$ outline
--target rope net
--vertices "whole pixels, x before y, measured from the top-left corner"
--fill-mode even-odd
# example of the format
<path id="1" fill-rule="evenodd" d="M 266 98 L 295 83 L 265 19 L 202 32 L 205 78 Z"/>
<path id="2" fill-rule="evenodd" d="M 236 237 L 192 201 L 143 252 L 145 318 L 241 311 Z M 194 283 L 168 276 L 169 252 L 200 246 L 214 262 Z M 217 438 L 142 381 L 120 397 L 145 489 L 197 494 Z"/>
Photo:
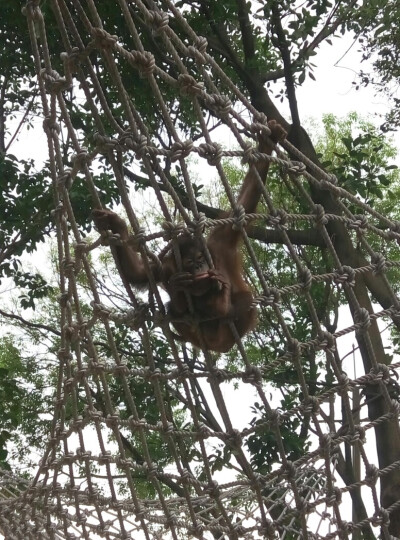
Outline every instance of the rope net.
<path id="1" fill-rule="evenodd" d="M 60 60 L 49 51 L 45 19 L 37 0 L 25 6 L 44 111 L 55 200 L 60 277 L 60 369 L 55 394 L 52 431 L 41 461 L 29 482 L 4 472 L 1 483 L 0 529 L 7 539 L 48 538 L 176 538 L 366 538 L 389 537 L 389 519 L 400 505 L 394 498 L 383 507 L 380 499 L 387 479 L 398 474 L 400 463 L 393 450 L 388 463 L 377 460 L 377 438 L 398 429 L 397 373 L 400 363 L 389 364 L 383 351 L 380 328 L 399 325 L 399 302 L 389 280 L 396 276 L 399 265 L 394 256 L 400 236 L 398 225 L 340 187 L 334 177 L 323 172 L 285 140 L 275 157 L 261 155 L 255 148 L 256 134 L 267 125 L 265 117 L 257 111 L 207 52 L 207 40 L 196 35 L 172 1 L 143 3 L 139 0 L 114 2 L 116 13 L 125 20 L 126 33 L 123 39 L 113 35 L 113 22 L 102 20 L 94 1 L 56 0 L 50 1 L 64 50 Z M 223 356 L 175 340 L 162 294 L 149 274 L 150 294 L 103 287 L 96 268 L 103 238 L 91 242 L 76 218 L 76 204 L 70 197 L 73 184 L 81 181 L 94 209 L 106 204 L 101 183 L 103 166 L 113 169 L 115 201 L 120 197 L 132 230 L 132 240 L 146 261 L 158 262 L 183 229 L 200 236 L 223 222 L 241 228 L 259 319 L 259 326 Z M 254 226 L 255 215 L 244 216 L 236 204 L 224 162 L 239 157 L 246 164 L 268 158 L 280 172 L 279 180 L 263 188 L 264 204 Z M 218 177 L 232 211 L 229 218 L 213 213 L 193 186 L 190 170 L 196 158 L 198 171 L 209 170 Z M 160 211 L 144 228 L 134 184 L 152 189 L 151 204 Z M 92 133 L 83 133 L 74 122 L 72 90 L 92 116 Z M 324 293 L 336 297 L 338 321 L 321 320 L 319 306 Z M 275 392 L 292 377 L 298 395 L 281 408 Z M 298 433 L 306 424 L 308 436 L 300 453 L 290 448 L 290 432 Z M 316 189 L 324 192 L 335 204 L 326 208 L 313 196 Z M 160 66 L 146 47 L 150 40 L 163 54 Z M 184 135 L 179 120 L 192 115 L 192 133 Z M 225 136 L 239 150 L 227 150 L 220 144 L 219 126 Z M 346 265 L 342 250 L 356 249 L 359 257 Z M 336 244 L 332 230 L 345 231 L 347 240 Z M 275 246 L 269 253 L 246 235 Z M 126 73 L 130 72 L 138 88 L 128 91 Z M 269 279 L 267 265 L 283 269 Z M 357 289 L 365 284 L 371 292 L 364 297 Z M 112 235 L 107 239 L 113 250 L 119 239 Z M 299 247 L 306 237 L 311 247 L 306 250 Z M 180 183 L 170 171 L 178 166 Z M 368 400 L 379 405 L 373 410 L 366 405 Z M 359 349 L 370 364 L 361 362 Z M 162 136 L 155 140 L 155 124 Z"/>

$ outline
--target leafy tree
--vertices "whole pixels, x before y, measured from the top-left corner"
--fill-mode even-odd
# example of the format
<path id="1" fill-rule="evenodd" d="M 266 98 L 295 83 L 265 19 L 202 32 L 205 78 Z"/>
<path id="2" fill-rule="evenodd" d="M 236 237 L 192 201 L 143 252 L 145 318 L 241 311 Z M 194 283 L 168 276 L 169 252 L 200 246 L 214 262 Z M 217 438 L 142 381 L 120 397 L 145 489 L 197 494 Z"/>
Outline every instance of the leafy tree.
<path id="1" fill-rule="evenodd" d="M 45 414 L 50 408 L 50 396 L 49 387 L 46 392 L 44 370 L 36 365 L 37 356 L 28 356 L 25 351 L 27 349 L 22 340 L 10 335 L 6 335 L 0 339 L 0 371 L 1 375 L 0 388 L 1 403 L 0 408 L 1 415 L 0 428 L 0 465 L 9 469 L 9 464 L 25 456 L 24 460 L 28 465 L 32 465 L 32 448 L 43 450 L 43 442 L 50 427 L 50 416 Z M 22 356 L 20 349 L 25 350 Z M 30 448 L 30 452 L 25 451 Z"/>
<path id="2" fill-rule="evenodd" d="M 308 0 L 304 5 L 288 1 L 266 0 L 257 4 L 240 0 L 194 0 L 176 2 L 175 6 L 184 10 L 186 20 L 198 34 L 207 38 L 210 53 L 237 87 L 248 97 L 256 109 L 281 123 L 288 130 L 288 139 L 313 162 L 335 173 L 341 185 L 370 204 L 396 217 L 396 209 L 387 196 L 399 191 L 397 172 L 386 165 L 393 156 L 391 147 L 378 131 L 354 118 L 339 122 L 331 117 L 325 120 L 328 138 L 313 145 L 302 123 L 295 91 L 308 77 L 312 78 L 320 44 L 351 30 L 361 31 L 377 53 L 383 53 L 387 45 L 395 55 L 397 45 L 389 34 L 392 15 L 398 11 L 395 1 L 388 16 L 386 3 L 374 2 L 360 6 L 358 1 Z M 23 291 L 20 300 L 23 308 L 39 306 L 42 301 L 48 311 L 56 339 L 57 320 L 53 317 L 55 286 L 36 273 L 27 271 L 23 256 L 36 248 L 54 230 L 50 211 L 53 194 L 46 163 L 38 172 L 34 161 L 18 159 L 10 153 L 13 141 L 21 126 L 28 127 L 35 114 L 41 114 L 25 20 L 12 0 L 4 0 L 0 25 L 0 39 L 4 45 L 0 51 L 0 187 L 0 275 L 13 280 Z M 171 147 L 172 140 L 162 129 L 161 114 L 150 91 L 149 81 L 122 61 L 120 68 L 122 80 L 149 131 L 161 147 Z M 288 267 L 282 237 L 274 231 L 252 227 L 249 234 L 258 240 L 257 254 L 273 280 L 289 284 L 297 277 L 294 269 Z M 309 230 L 289 230 L 288 234 L 308 269 L 329 272 L 335 267 L 318 232 Z M 82 82 L 86 100 L 81 100 L 71 91 L 65 98 L 80 142 L 90 149 L 94 146 L 95 120 L 90 107 L 97 108 L 90 89 Z M 354 294 L 360 306 L 372 313 L 372 301 L 387 309 L 393 304 L 385 281 L 380 275 L 365 274 L 355 276 Z M 357 268 L 368 264 L 365 254 L 353 244 L 351 234 L 339 219 L 327 223 L 328 232 L 342 266 Z M 277 322 L 266 312 L 262 312 L 257 335 L 257 347 L 248 342 L 249 353 L 257 364 L 278 351 L 283 340 Z M 195 139 L 200 137 L 190 100 L 182 99 L 178 107 L 174 88 L 161 79 L 167 105 L 176 128 Z M 389 466 L 400 458 L 400 433 L 397 418 L 377 427 L 377 450 L 380 469 Z M 174 78 L 177 69 L 132 2 L 130 6 L 146 49 L 152 52 L 158 65 Z M 285 362 L 279 369 L 271 370 L 271 383 L 283 391 L 283 407 L 302 401 L 297 373 Z M 294 458 L 307 448 L 309 418 L 294 418 L 283 426 L 285 449 Z M 314 291 L 319 320 L 331 331 L 335 328 L 339 303 L 329 286 L 318 285 Z M 79 176 L 71 188 L 70 197 L 81 229 L 87 233 L 90 229 L 91 198 Z M 100 0 L 97 5 L 102 19 L 109 32 L 117 34 L 122 44 L 130 48 L 130 39 L 122 16 L 112 3 Z M 312 339 L 315 331 L 305 304 L 287 302 L 285 307 L 296 322 L 292 332 L 300 340 Z M 103 90 L 112 106 L 115 122 L 125 126 L 121 100 L 99 58 L 93 56 L 93 69 L 101 76 Z M 317 354 L 309 354 L 304 370 L 310 395 L 317 393 L 323 373 L 331 385 L 332 375 Z M 97 181 L 103 204 L 120 202 L 107 163 L 100 162 Z M 248 440 L 254 464 L 263 471 L 262 460 L 275 455 L 274 441 L 269 431 L 264 438 Z M 139 343 L 132 344 L 126 330 L 115 323 L 118 348 L 125 351 L 131 366 L 140 365 L 143 352 Z M 400 471 L 381 477 L 382 504 L 385 508 L 400 497 Z M 168 411 L 175 422 L 185 423 L 184 398 L 166 383 L 164 390 Z M 365 390 L 369 418 L 374 421 L 388 412 L 380 389 L 374 386 Z M 63 50 L 50 2 L 42 5 L 50 38 L 49 47 L 55 59 Z M 323 205 L 327 212 L 341 216 L 343 210 L 330 192 L 309 185 L 309 192 L 314 203 Z M 7 363 L 4 375 L 9 384 L 4 386 L 5 405 L 11 403 L 24 389 Z M 6 459 L 4 442 L 14 428 L 35 430 L 27 420 L 11 417 L 6 409 L 1 460 Z M 387 364 L 392 360 L 385 353 L 378 326 L 373 321 L 370 331 L 373 353 L 380 363 Z M 302 202 L 283 194 L 281 181 L 272 179 L 271 184 L 283 209 L 300 211 Z M 156 360 L 164 370 L 171 361 L 161 337 L 154 330 L 152 334 Z M 183 205 L 188 205 L 179 169 L 166 162 L 165 172 L 181 197 Z M 149 186 L 149 179 L 127 162 L 124 171 L 127 182 L 135 188 Z M 202 421 L 218 430 L 218 421 L 206 407 L 201 388 L 197 386 L 197 405 Z M 376 65 L 381 82 L 397 76 L 388 61 Z M 150 420 L 155 412 L 150 406 L 147 384 L 134 387 L 147 406 L 144 410 Z M 362 337 L 357 336 L 366 373 L 371 369 L 371 353 Z M 351 490 L 357 520 L 367 516 L 359 491 Z M 128 452 L 140 460 L 138 441 L 121 432 Z M 344 459 L 337 467 L 345 483 L 352 484 L 354 479 Z M 230 449 L 216 452 L 214 469 L 228 464 Z M 221 214 L 219 209 L 199 201 L 199 209 L 212 218 Z M 12 340 L 0 344 L 6 358 L 17 357 Z M 185 28 L 171 17 L 170 24 L 177 35 L 186 39 Z M 94 329 L 104 357 L 109 353 L 100 329 Z M 288 102 L 292 123 L 285 119 L 277 103 Z M 400 517 L 395 511 L 390 532 L 400 535 Z M 93 398 L 100 410 L 105 410 L 100 392 L 93 387 Z M 111 393 L 117 402 L 120 394 L 117 381 L 110 380 Z M 114 124 L 104 117 L 105 135 L 113 135 Z M 263 410 L 255 408 L 254 426 L 263 422 Z M 164 488 L 178 493 L 178 487 L 165 478 Z M 181 447 L 188 460 L 195 457 L 196 450 Z M 29 331 L 45 329 L 42 321 L 27 326 Z M 233 356 L 226 358 L 229 367 L 238 369 Z M 87 31 L 77 17 L 77 28 L 83 36 Z M 63 70 L 62 60 L 55 60 L 54 69 Z M 22 121 L 12 133 L 16 117 L 22 115 Z M 66 139 L 64 149 L 67 162 L 70 141 Z M 15 320 L 15 313 L 2 311 L 4 316 Z M 202 185 L 196 185 L 196 196 L 202 195 Z M 366 527 L 365 538 L 373 537 L 370 529 Z M 215 80 L 215 85 L 224 87 L 223 80 Z M 80 283 L 84 296 L 86 284 Z M 249 279 L 257 279 L 249 270 Z"/>
<path id="3" fill-rule="evenodd" d="M 372 61 L 373 71 L 361 70 L 360 75 L 362 85 L 373 84 L 377 91 L 392 100 L 393 105 L 391 110 L 382 126 L 386 130 L 394 130 L 399 127 L 400 121 L 398 88 L 400 77 L 399 63 L 400 59 L 400 35 L 397 23 L 400 13 L 400 6 L 396 0 L 390 0 L 383 5 L 380 1 L 365 2 L 363 7 L 355 12 L 355 16 L 350 26 L 354 31 L 359 42 L 363 55 L 363 59 Z"/>
<path id="4" fill-rule="evenodd" d="M 392 189 L 397 190 L 399 176 L 397 166 L 392 163 L 397 155 L 397 149 L 391 141 L 383 138 L 381 133 L 371 122 L 363 120 L 355 113 L 351 113 L 346 119 L 338 119 L 331 115 L 324 115 L 323 124 L 326 137 L 315 146 L 326 169 L 335 174 L 341 187 L 358 196 L 370 206 L 382 209 L 383 202 L 396 196 Z M 390 204 L 391 210 L 390 216 L 393 220 L 398 218 L 395 205 Z M 384 215 L 387 215 L 387 208 Z"/>

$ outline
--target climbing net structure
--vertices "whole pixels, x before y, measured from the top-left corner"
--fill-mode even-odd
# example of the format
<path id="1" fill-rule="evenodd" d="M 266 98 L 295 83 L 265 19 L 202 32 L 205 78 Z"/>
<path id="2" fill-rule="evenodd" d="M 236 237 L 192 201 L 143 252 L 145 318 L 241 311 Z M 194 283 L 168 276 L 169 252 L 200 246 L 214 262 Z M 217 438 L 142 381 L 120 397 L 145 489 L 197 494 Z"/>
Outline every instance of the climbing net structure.
<path id="1" fill-rule="evenodd" d="M 341 187 L 337 179 L 321 170 L 286 141 L 271 158 L 259 153 L 254 142 L 261 129 L 268 130 L 265 116 L 256 110 L 207 51 L 207 41 L 195 33 L 173 1 L 115 0 L 115 12 L 104 17 L 95 0 L 51 0 L 52 15 L 45 18 L 38 1 L 32 0 L 25 8 L 41 95 L 55 198 L 53 214 L 56 225 L 60 275 L 60 368 L 55 393 L 52 429 L 43 455 L 30 480 L 3 472 L 0 485 L 0 530 L 7 539 L 184 538 L 220 539 L 289 538 L 389 538 L 400 505 L 391 487 L 400 473 L 397 378 L 400 361 L 385 352 L 383 343 L 399 325 L 400 306 L 393 283 L 398 271 L 399 225 Z M 246 264 L 260 315 L 258 327 L 224 356 L 175 341 L 163 295 L 149 274 L 150 294 L 136 293 L 125 282 L 107 290 L 95 269 L 105 239 L 87 235 L 76 216 L 79 205 L 70 194 L 79 183 L 91 209 L 106 206 L 103 167 L 114 174 L 107 188 L 122 205 L 132 230 L 132 241 L 145 259 L 157 263 L 183 229 L 200 236 L 221 223 L 221 212 L 210 206 L 193 183 L 192 168 L 217 178 L 232 212 L 226 222 L 242 229 Z M 263 205 L 258 216 L 245 216 L 237 206 L 225 164 L 240 157 L 246 167 L 260 159 L 270 159 L 281 179 L 263 187 Z M 151 205 L 159 210 L 154 219 L 142 220 L 136 187 L 151 189 Z M 297 392 L 283 409 L 275 394 L 292 379 Z M 75 120 L 74 99 L 79 100 L 90 115 L 85 128 Z M 49 23 L 65 49 L 60 58 L 49 47 Z M 114 36 L 114 18 L 124 22 L 125 36 Z M 321 314 L 320 305 L 325 301 L 336 307 Z M 190 136 L 180 120 L 191 118 Z M 282 268 L 269 276 L 267 265 Z M 221 144 L 221 131 L 230 148 Z M 108 237 L 112 249 L 118 238 Z M 110 258 L 108 266 L 111 275 L 114 263 Z"/>

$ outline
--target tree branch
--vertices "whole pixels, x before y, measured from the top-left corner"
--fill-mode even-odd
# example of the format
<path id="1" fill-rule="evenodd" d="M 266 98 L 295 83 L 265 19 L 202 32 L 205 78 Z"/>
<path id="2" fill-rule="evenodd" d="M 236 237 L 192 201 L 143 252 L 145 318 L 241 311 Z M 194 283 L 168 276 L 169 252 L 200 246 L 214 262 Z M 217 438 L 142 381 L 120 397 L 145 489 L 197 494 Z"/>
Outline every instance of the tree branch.
<path id="1" fill-rule="evenodd" d="M 9 79 L 6 75 L 3 82 L 1 86 L 0 95 L 0 153 L 3 154 L 5 153 L 5 98 L 6 90 Z"/>
<path id="2" fill-rule="evenodd" d="M 300 51 L 296 62 L 301 58 L 303 59 L 308 57 L 310 53 L 318 47 L 322 41 L 326 40 L 330 36 L 334 34 L 337 29 L 344 21 L 349 13 L 351 13 L 353 8 L 357 3 L 357 0 L 352 0 L 352 1 L 341 16 L 339 17 L 331 24 L 331 21 L 339 7 L 342 2 L 340 0 L 333 9 L 328 18 L 325 25 L 321 30 L 316 36 L 311 43 L 304 46 Z"/>
<path id="3" fill-rule="evenodd" d="M 29 321 L 18 315 L 4 311 L 4 310 L 0 309 L 0 315 L 6 318 L 14 320 L 20 322 L 24 326 L 26 326 L 30 328 L 42 330 L 48 333 L 53 334 L 57 336 L 61 336 L 61 332 L 57 330 L 50 326 L 38 323 L 34 323 Z"/>
<path id="4" fill-rule="evenodd" d="M 32 109 L 39 90 L 37 87 L 31 98 L 25 110 L 24 114 L 13 135 L 5 148 L 4 153 L 8 152 L 9 149 L 21 130 L 23 125 L 24 125 L 26 119 Z"/>
<path id="5" fill-rule="evenodd" d="M 285 244 L 285 238 L 282 232 L 274 229 L 266 229 L 261 226 L 248 225 L 247 229 L 247 233 L 250 238 L 254 239 L 266 244 Z M 314 246 L 325 247 L 324 241 L 316 229 L 300 230 L 289 229 L 285 231 L 288 235 L 292 243 L 296 245 L 310 245 Z M 209 206 L 196 200 L 196 204 L 198 211 L 202 213 L 207 217 L 211 219 L 220 219 L 226 216 L 225 211 L 214 207 Z M 124 173 L 129 180 L 137 183 L 145 187 L 150 187 L 150 181 L 146 178 L 136 174 L 124 166 Z M 190 201 L 184 189 L 174 186 L 174 188 L 183 206 L 190 210 Z M 159 189 L 164 192 L 167 192 L 166 188 L 160 182 Z"/>
<path id="6" fill-rule="evenodd" d="M 236 1 L 238 8 L 238 19 L 242 37 L 243 49 L 245 61 L 245 65 L 249 68 L 249 63 L 254 59 L 255 55 L 255 48 L 254 37 L 253 33 L 252 28 L 248 14 L 248 3 L 244 0 L 238 0 Z"/>
<path id="7" fill-rule="evenodd" d="M 200 6 L 200 10 L 207 20 L 214 35 L 215 39 L 210 35 L 207 38 L 210 46 L 230 62 L 235 68 L 240 77 L 248 83 L 252 82 L 250 74 L 243 64 L 243 63 L 230 44 L 229 36 L 227 34 L 226 29 L 223 23 L 216 23 L 209 6 L 209 1 L 201 1 Z"/>
<path id="8" fill-rule="evenodd" d="M 282 61 L 284 66 L 284 71 L 287 95 L 292 119 L 293 126 L 300 126 L 300 120 L 297 102 L 293 73 L 294 69 L 291 63 L 289 44 L 286 39 L 281 20 L 281 14 L 276 3 L 273 3 L 272 8 L 272 19 L 271 21 L 276 34 L 275 44 L 276 44 L 281 54 Z"/>

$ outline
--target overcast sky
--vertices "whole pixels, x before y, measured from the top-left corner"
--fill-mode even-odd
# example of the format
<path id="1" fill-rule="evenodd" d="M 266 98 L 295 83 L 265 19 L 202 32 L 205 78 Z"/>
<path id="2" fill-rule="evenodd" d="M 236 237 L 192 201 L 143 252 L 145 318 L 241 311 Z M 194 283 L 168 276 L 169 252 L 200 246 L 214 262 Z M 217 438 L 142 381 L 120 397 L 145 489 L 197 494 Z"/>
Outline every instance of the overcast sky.
<path id="1" fill-rule="evenodd" d="M 305 83 L 297 89 L 297 99 L 302 122 L 311 117 L 320 120 L 323 114 L 332 113 L 337 116 L 344 116 L 353 111 L 369 118 L 378 125 L 383 121 L 375 114 L 385 114 L 390 108 L 382 95 L 376 96 L 373 87 L 361 88 L 357 91 L 353 83 L 358 82 L 357 71 L 360 67 L 361 56 L 358 50 L 357 44 L 353 45 L 353 41 L 346 36 L 333 40 L 333 46 L 323 43 L 313 60 L 318 66 L 314 69 L 315 81 L 307 77 Z M 37 156 L 47 155 L 47 144 L 42 128 L 42 122 L 39 118 L 34 124 L 40 129 L 23 132 L 19 141 L 12 146 L 11 151 L 22 157 L 31 157 L 33 151 Z M 286 118 L 290 119 L 289 109 L 286 105 L 283 109 Z M 394 139 L 400 150 L 400 136 L 395 133 Z M 369 67 L 363 63 L 362 68 L 367 71 Z M 282 104 L 277 103 L 278 107 L 282 111 Z"/>

